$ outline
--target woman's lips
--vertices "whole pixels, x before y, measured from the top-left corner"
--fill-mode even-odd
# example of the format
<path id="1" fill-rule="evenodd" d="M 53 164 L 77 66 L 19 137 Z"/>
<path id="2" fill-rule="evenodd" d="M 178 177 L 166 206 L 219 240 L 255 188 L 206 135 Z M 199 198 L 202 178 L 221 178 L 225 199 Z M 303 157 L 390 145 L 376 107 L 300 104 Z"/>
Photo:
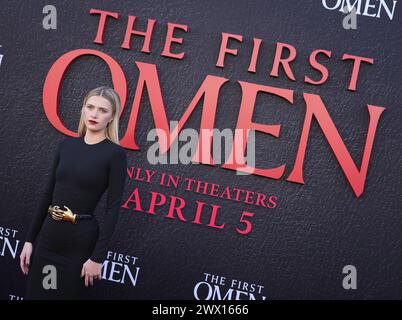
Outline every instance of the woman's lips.
<path id="1" fill-rule="evenodd" d="M 92 120 L 89 120 L 89 123 L 92 124 L 97 124 L 97 122 Z"/>

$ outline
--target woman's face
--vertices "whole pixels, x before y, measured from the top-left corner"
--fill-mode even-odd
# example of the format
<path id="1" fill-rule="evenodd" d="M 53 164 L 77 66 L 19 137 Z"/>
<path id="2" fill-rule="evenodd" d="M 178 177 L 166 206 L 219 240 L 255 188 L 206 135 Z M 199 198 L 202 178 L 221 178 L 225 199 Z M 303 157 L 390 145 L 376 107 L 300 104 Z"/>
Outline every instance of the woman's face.
<path id="1" fill-rule="evenodd" d="M 108 123 L 112 120 L 113 112 L 112 107 L 108 100 L 100 96 L 91 96 L 87 101 L 83 111 L 84 115 L 84 121 L 86 126 L 88 130 L 95 131 L 100 131 L 105 130 Z"/>

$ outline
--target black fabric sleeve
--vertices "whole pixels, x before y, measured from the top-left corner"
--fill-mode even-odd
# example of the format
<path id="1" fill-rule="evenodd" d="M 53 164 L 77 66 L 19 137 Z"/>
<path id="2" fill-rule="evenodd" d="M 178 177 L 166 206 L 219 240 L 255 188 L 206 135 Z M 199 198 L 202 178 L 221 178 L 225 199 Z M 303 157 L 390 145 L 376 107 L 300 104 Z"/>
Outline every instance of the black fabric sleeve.
<path id="1" fill-rule="evenodd" d="M 109 243 L 114 231 L 117 222 L 121 199 L 124 190 L 127 166 L 127 155 L 125 149 L 121 148 L 112 157 L 109 169 L 108 180 L 108 187 L 107 196 L 106 211 L 95 248 L 90 258 L 93 261 L 97 263 L 102 263 L 105 258 Z"/>
<path id="2" fill-rule="evenodd" d="M 58 145 L 52 162 L 50 168 L 50 174 L 47 180 L 43 194 L 35 211 L 32 219 L 26 236 L 25 241 L 33 243 L 35 240 L 42 226 L 44 220 L 47 214 L 48 208 L 51 203 L 55 183 L 55 179 L 56 171 L 59 161 L 60 157 L 60 150 L 62 145 L 65 140 L 58 143 Z"/>

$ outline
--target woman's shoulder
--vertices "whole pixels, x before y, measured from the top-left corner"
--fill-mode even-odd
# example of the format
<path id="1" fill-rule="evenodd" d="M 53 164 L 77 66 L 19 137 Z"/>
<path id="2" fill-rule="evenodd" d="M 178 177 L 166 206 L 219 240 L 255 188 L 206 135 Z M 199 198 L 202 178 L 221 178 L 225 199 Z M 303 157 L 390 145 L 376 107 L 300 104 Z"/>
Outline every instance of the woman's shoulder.
<path id="1" fill-rule="evenodd" d="M 58 148 L 60 149 L 62 148 L 69 143 L 72 138 L 73 137 L 66 136 L 62 136 L 64 137 L 60 140 L 59 140 L 58 144 Z"/>
<path id="2" fill-rule="evenodd" d="M 126 150 L 122 146 L 115 143 L 111 141 L 109 141 L 110 151 L 109 162 L 109 166 L 112 167 L 118 168 L 122 168 L 127 166 L 127 154 Z"/>
<path id="3" fill-rule="evenodd" d="M 78 142 L 79 137 L 65 136 L 60 140 L 59 145 L 61 147 L 63 147 L 67 145 L 71 145 L 70 144 Z"/>
<path id="4" fill-rule="evenodd" d="M 108 139 L 108 144 L 112 154 L 113 158 L 117 157 L 118 158 L 126 158 L 127 154 L 127 153 L 126 149 L 122 146 Z"/>
<path id="5" fill-rule="evenodd" d="M 104 142 L 99 143 L 94 150 L 98 150 L 100 153 L 104 153 L 109 154 L 114 158 L 116 157 L 121 158 L 126 157 L 127 153 L 126 149 L 122 146 L 118 144 L 107 138 L 106 138 Z M 59 143 L 59 149 L 62 149 L 66 147 L 70 148 L 74 148 L 74 146 L 78 146 L 83 143 L 82 142 L 82 138 L 80 137 L 64 136 L 64 137 Z"/>

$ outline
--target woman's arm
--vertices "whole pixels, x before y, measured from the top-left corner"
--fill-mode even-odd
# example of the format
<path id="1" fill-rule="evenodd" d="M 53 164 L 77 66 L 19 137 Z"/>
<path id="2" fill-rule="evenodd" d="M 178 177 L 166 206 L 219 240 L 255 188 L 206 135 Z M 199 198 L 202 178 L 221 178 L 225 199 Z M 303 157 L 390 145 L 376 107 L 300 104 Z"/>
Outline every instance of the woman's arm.
<path id="1" fill-rule="evenodd" d="M 48 179 L 41 199 L 37 207 L 28 230 L 25 240 L 27 242 L 34 243 L 36 237 L 40 230 L 44 220 L 47 214 L 49 205 L 51 204 L 53 191 L 55 183 L 55 179 L 56 171 L 59 161 L 60 157 L 60 150 L 62 145 L 65 140 L 59 142 L 50 168 L 50 175 Z"/>
<path id="2" fill-rule="evenodd" d="M 27 275 L 29 271 L 30 259 L 33 250 L 33 246 L 31 242 L 25 242 L 21 253 L 20 256 L 20 267 L 24 275 Z"/>
<path id="3" fill-rule="evenodd" d="M 121 148 L 113 155 L 111 162 L 109 172 L 107 203 L 106 211 L 104 219 L 98 238 L 95 248 L 90 258 L 93 261 L 97 263 L 102 263 L 106 255 L 108 248 L 109 242 L 115 228 L 117 221 L 121 198 L 124 190 L 127 166 L 127 155 L 125 149 Z"/>

